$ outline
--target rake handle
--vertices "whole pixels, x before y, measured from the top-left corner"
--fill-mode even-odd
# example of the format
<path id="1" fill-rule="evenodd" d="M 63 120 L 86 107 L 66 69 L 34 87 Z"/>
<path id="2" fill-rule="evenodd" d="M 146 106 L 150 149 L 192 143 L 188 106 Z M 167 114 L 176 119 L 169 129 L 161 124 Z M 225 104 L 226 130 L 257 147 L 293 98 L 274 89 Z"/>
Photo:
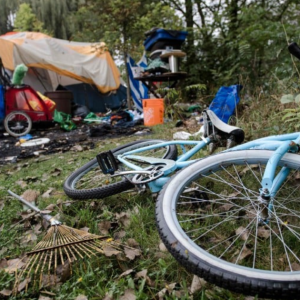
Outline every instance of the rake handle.
<path id="1" fill-rule="evenodd" d="M 46 220 L 47 221 L 51 223 L 52 223 L 54 219 L 53 218 L 52 216 L 45 214 L 43 214 L 41 210 L 39 208 L 27 201 L 23 198 L 9 190 L 8 189 L 8 193 L 19 200 L 20 201 L 28 207 L 36 212 L 40 214 L 40 216 Z"/>

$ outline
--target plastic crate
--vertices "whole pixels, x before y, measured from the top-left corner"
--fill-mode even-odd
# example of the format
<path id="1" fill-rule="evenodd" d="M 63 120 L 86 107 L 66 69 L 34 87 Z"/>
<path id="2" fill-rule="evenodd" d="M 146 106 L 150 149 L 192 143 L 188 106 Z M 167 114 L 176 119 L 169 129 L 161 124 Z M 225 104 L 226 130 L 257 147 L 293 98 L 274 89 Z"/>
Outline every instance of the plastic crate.
<path id="1" fill-rule="evenodd" d="M 188 33 L 184 31 L 170 30 L 160 29 L 156 29 L 147 33 L 147 37 L 145 41 L 144 42 L 144 46 L 146 51 L 154 51 L 160 49 L 165 49 L 168 47 L 175 49 L 180 49 L 181 45 L 182 45 L 186 38 Z"/>

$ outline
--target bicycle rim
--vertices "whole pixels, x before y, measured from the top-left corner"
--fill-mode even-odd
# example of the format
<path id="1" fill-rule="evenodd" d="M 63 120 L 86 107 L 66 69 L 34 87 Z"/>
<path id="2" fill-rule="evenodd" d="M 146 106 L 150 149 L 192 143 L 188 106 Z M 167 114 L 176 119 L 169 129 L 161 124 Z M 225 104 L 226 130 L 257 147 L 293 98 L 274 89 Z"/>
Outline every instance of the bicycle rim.
<path id="1" fill-rule="evenodd" d="M 178 261 L 202 276 L 219 285 L 241 292 L 248 292 L 254 294 L 259 290 L 262 283 L 271 286 L 274 291 L 271 295 L 282 297 L 282 292 L 291 283 L 300 281 L 300 163 L 299 155 L 287 154 L 280 162 L 280 166 L 287 166 L 291 169 L 290 174 L 277 193 L 272 201 L 272 210 L 268 211 L 269 217 L 262 222 L 262 216 L 265 216 L 265 207 L 261 203 L 259 195 L 260 182 L 268 159 L 271 155 L 270 151 L 260 151 L 252 150 L 232 152 L 215 155 L 194 164 L 175 175 L 161 193 L 157 207 L 157 222 L 160 233 L 168 248 Z M 292 296 L 299 287 L 292 289 L 288 294 Z M 267 289 L 260 294 L 270 295 Z M 174 248 L 174 242 L 179 244 Z"/>

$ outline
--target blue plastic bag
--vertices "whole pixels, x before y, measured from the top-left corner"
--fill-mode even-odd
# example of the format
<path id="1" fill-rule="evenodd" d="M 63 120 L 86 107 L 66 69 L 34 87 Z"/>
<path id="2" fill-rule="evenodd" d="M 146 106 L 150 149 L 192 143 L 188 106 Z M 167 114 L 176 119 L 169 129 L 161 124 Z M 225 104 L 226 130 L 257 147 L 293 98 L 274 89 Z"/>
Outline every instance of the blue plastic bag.
<path id="1" fill-rule="evenodd" d="M 238 95 L 240 90 L 242 89 L 242 85 L 233 85 L 228 87 L 224 87 L 224 86 L 219 89 L 215 97 L 212 101 L 208 109 L 212 110 L 223 122 L 228 123 L 230 117 L 234 114 L 235 110 L 236 107 L 240 100 L 239 95 Z"/>
<path id="2" fill-rule="evenodd" d="M 2 85 L 0 85 L 0 121 L 4 119 L 5 115 L 5 111 L 4 98 L 4 89 Z"/>

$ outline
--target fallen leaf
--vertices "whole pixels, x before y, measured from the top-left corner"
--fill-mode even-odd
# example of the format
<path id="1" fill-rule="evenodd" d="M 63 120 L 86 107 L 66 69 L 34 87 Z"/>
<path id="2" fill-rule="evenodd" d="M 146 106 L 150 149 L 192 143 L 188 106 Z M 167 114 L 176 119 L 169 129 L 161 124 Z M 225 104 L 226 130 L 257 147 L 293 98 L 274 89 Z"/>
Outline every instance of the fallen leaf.
<path id="1" fill-rule="evenodd" d="M 291 269 L 294 271 L 300 271 L 300 265 L 299 264 L 294 262 L 294 263 L 291 264 Z M 286 271 L 290 271 L 290 267 L 288 267 L 287 266 Z"/>
<path id="2" fill-rule="evenodd" d="M 24 188 L 28 185 L 25 181 L 21 180 L 17 181 L 16 180 L 16 184 L 22 187 L 23 188 Z"/>
<path id="3" fill-rule="evenodd" d="M 10 296 L 12 294 L 12 290 L 4 289 L 0 291 L 0 295 L 6 296 Z"/>
<path id="4" fill-rule="evenodd" d="M 124 231 L 118 231 L 120 232 L 116 232 L 114 235 L 114 240 L 119 240 L 126 236 L 126 232 Z"/>
<path id="5" fill-rule="evenodd" d="M 60 285 L 60 277 L 56 275 L 50 274 L 51 275 L 47 274 L 43 274 L 42 277 L 42 285 L 44 288 L 49 287 L 56 286 L 56 288 L 59 283 Z"/>
<path id="6" fill-rule="evenodd" d="M 168 290 L 165 288 L 162 289 L 162 290 L 157 293 L 157 296 L 159 300 L 163 300 L 164 299 L 166 294 Z"/>
<path id="7" fill-rule="evenodd" d="M 105 235 L 107 235 L 109 232 L 110 227 L 111 229 L 111 222 L 109 221 L 103 221 L 99 223 L 98 224 L 98 228 L 101 233 Z"/>
<path id="8" fill-rule="evenodd" d="M 39 195 L 39 192 L 38 192 L 34 190 L 27 190 L 20 196 L 23 198 L 27 201 L 31 203 L 35 203 Z"/>
<path id="9" fill-rule="evenodd" d="M 163 242 L 160 242 L 159 247 L 160 251 L 165 252 L 167 252 L 168 251 L 166 247 Z"/>
<path id="10" fill-rule="evenodd" d="M 82 147 L 79 145 L 75 145 L 70 149 L 71 151 L 82 152 L 83 151 L 83 147 Z"/>
<path id="11" fill-rule="evenodd" d="M 133 247 L 139 247 L 139 246 L 138 242 L 134 239 L 133 238 L 129 238 L 127 241 L 128 246 Z"/>
<path id="12" fill-rule="evenodd" d="M 50 204 L 44 209 L 51 211 L 53 211 L 55 207 L 55 204 Z"/>
<path id="13" fill-rule="evenodd" d="M 129 260 L 134 260 L 136 257 L 141 255 L 141 251 L 138 249 L 129 248 L 125 247 L 124 252 L 127 258 L 131 259 Z"/>
<path id="14" fill-rule="evenodd" d="M 241 240 L 246 241 L 248 239 L 249 235 L 249 231 L 245 228 L 241 226 L 242 227 L 240 227 L 235 231 L 236 235 L 238 235 L 240 239 L 243 239 Z"/>
<path id="15" fill-rule="evenodd" d="M 18 292 L 22 291 L 30 281 L 30 278 L 26 278 L 25 280 L 21 282 L 18 286 Z"/>
<path id="16" fill-rule="evenodd" d="M 119 279 L 128 275 L 132 273 L 133 271 L 133 269 L 129 269 L 127 270 L 121 274 L 120 274 L 118 278 L 119 278 Z"/>
<path id="17" fill-rule="evenodd" d="M 106 294 L 104 298 L 101 300 L 114 300 L 114 299 L 111 295 L 107 294 Z"/>
<path id="18" fill-rule="evenodd" d="M 88 300 L 88 298 L 84 295 L 79 295 L 74 299 L 77 300 Z"/>
<path id="19" fill-rule="evenodd" d="M 231 204 L 225 204 L 221 206 L 220 206 L 218 210 L 221 212 L 227 212 L 233 207 L 235 206 Z"/>
<path id="20" fill-rule="evenodd" d="M 109 257 L 121 253 L 121 252 L 112 247 L 108 246 L 104 247 L 103 249 L 105 256 Z"/>
<path id="21" fill-rule="evenodd" d="M 52 188 L 48 189 L 45 193 L 43 193 L 42 197 L 45 198 L 49 198 L 50 196 L 50 195 L 54 189 Z"/>
<path id="22" fill-rule="evenodd" d="M 56 273 L 59 277 L 60 275 L 60 280 L 62 283 L 67 281 L 71 276 L 71 270 L 69 261 L 65 261 L 63 265 L 59 265 L 57 268 Z"/>
<path id="23" fill-rule="evenodd" d="M 35 216 L 36 212 L 34 212 L 22 211 L 21 214 L 20 214 L 23 220 L 29 219 L 34 216 Z"/>
<path id="24" fill-rule="evenodd" d="M 0 251 L 0 256 L 1 256 L 5 253 L 7 252 L 8 248 L 7 247 L 3 247 Z M 0 261 L 1 263 L 1 259 Z M 0 266 L 0 268 L 1 268 L 1 267 Z"/>
<path id="25" fill-rule="evenodd" d="M 242 249 L 242 252 L 238 254 L 237 258 L 236 256 L 236 260 L 238 257 L 239 261 L 240 261 L 250 256 L 251 254 L 252 256 L 252 252 L 249 248 L 245 247 Z"/>
<path id="26" fill-rule="evenodd" d="M 50 172 L 50 173 L 52 177 L 56 177 L 60 175 L 62 171 L 63 170 L 59 168 L 55 168 L 54 170 Z"/>
<path id="27" fill-rule="evenodd" d="M 5 268 L 5 271 L 9 273 L 13 273 L 22 268 L 25 264 L 21 259 L 17 258 L 16 259 L 12 259 L 7 261 L 7 268 Z"/>
<path id="28" fill-rule="evenodd" d="M 193 294 L 197 292 L 198 291 L 199 291 L 205 286 L 206 282 L 205 280 L 201 278 L 196 275 L 194 275 L 193 278 L 190 289 L 190 293 Z"/>
<path id="29" fill-rule="evenodd" d="M 166 285 L 166 287 L 159 292 L 157 294 L 159 300 L 161 300 L 165 299 L 165 296 L 168 292 L 169 294 L 173 291 L 176 286 L 177 288 L 177 283 L 171 283 L 173 284 Z"/>
<path id="30" fill-rule="evenodd" d="M 258 230 L 257 235 L 262 238 L 266 239 L 269 238 L 271 233 L 269 229 L 266 229 L 262 227 L 259 227 Z"/>
<path id="31" fill-rule="evenodd" d="M 117 212 L 116 216 L 117 220 L 119 220 L 121 224 L 125 227 L 128 227 L 130 224 L 130 214 L 128 213 L 123 212 L 119 214 Z"/>
<path id="32" fill-rule="evenodd" d="M 136 272 L 135 278 L 139 279 L 140 278 L 146 278 L 148 270 L 146 269 L 145 269 L 141 271 L 137 273 Z"/>
<path id="33" fill-rule="evenodd" d="M 137 279 L 141 278 L 146 279 L 146 281 L 147 285 L 152 286 L 152 287 L 156 285 L 155 284 L 147 275 L 148 271 L 149 270 L 145 269 L 135 274 L 135 278 Z"/>
<path id="34" fill-rule="evenodd" d="M 0 259 L 0 269 L 3 269 L 8 267 L 8 264 L 6 259 L 5 258 L 1 258 L 3 259 Z"/>
<path id="35" fill-rule="evenodd" d="M 118 299 L 122 300 L 135 300 L 136 298 L 134 291 L 135 290 L 130 289 L 126 289 L 128 290 L 125 290 L 125 294 Z"/>
<path id="36" fill-rule="evenodd" d="M 37 235 L 33 232 L 35 231 L 29 230 L 31 231 L 27 231 L 23 237 L 21 241 L 21 244 L 25 244 L 30 243 L 33 241 L 36 241 L 37 239 Z"/>

